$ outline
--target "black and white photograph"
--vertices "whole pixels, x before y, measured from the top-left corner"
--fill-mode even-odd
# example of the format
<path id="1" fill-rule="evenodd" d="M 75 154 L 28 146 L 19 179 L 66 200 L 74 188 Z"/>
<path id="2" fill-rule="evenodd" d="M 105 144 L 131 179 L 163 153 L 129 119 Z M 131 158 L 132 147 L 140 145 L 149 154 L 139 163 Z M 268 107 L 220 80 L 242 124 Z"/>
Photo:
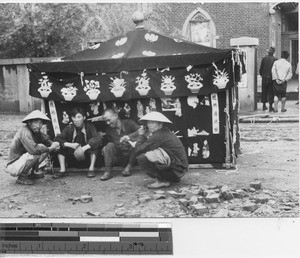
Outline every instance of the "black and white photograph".
<path id="1" fill-rule="evenodd" d="M 155 1 L 143 2 L 101 1 L 74 2 L 64 1 L 34 2 L 0 1 L 0 220 L 14 222 L 23 219 L 30 221 L 81 219 L 92 222 L 98 219 L 109 219 L 113 221 L 153 219 L 153 221 L 198 221 L 202 223 L 216 221 L 220 225 L 242 221 L 278 221 L 282 219 L 299 223 L 299 83 L 298 1 L 279 2 Z M 135 242 L 135 249 L 147 248 L 140 243 Z"/>

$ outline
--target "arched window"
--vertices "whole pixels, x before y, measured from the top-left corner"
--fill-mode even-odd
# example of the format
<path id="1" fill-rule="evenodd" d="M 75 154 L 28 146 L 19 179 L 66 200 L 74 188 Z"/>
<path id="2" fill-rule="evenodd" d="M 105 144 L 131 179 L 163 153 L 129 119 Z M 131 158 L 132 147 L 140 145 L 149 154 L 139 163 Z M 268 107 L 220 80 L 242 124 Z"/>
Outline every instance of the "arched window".
<path id="1" fill-rule="evenodd" d="M 207 46 L 214 47 L 216 47 L 216 31 L 214 23 L 208 13 L 201 9 L 202 8 L 198 8 L 192 12 L 187 18 L 184 24 L 183 29 L 183 36 L 193 42 Z"/>

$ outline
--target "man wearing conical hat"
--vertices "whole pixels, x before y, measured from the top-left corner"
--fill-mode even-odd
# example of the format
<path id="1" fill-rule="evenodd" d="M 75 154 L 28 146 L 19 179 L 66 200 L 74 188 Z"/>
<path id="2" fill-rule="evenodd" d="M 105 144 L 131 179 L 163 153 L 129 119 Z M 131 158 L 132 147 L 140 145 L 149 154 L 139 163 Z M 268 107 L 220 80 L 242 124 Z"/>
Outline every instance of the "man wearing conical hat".
<path id="1" fill-rule="evenodd" d="M 143 170 L 152 178 L 156 179 L 153 183 L 149 184 L 148 188 L 156 189 L 169 186 L 171 182 L 179 182 L 181 177 L 188 171 L 188 160 L 186 152 L 183 145 L 176 135 L 167 128 L 165 124 L 172 123 L 169 119 L 159 112 L 154 111 L 147 114 L 140 119 L 140 121 L 146 124 L 147 129 L 143 128 L 139 128 L 139 137 L 135 146 L 136 154 L 138 162 L 142 170 Z"/>
<path id="2" fill-rule="evenodd" d="M 52 142 L 47 135 L 41 132 L 42 127 L 44 122 L 51 121 L 48 117 L 39 110 L 34 110 L 21 121 L 26 124 L 19 130 L 13 138 L 9 154 L 9 161 L 6 167 L 6 172 L 10 173 L 13 177 L 18 177 L 16 181 L 17 184 L 30 185 L 34 184 L 34 179 L 42 178 L 45 175 L 37 173 L 39 165 L 47 156 L 52 151 L 58 150 L 59 146 L 59 142 Z"/>

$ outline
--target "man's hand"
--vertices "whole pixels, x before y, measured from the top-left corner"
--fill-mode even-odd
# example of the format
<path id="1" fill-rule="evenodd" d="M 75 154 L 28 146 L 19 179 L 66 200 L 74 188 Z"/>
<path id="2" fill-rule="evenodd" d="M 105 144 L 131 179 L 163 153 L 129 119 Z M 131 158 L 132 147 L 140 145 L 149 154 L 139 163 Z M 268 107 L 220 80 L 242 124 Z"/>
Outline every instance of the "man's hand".
<path id="1" fill-rule="evenodd" d="M 146 133 L 145 127 L 143 126 L 141 126 L 138 130 L 139 135 L 145 135 Z"/>
<path id="2" fill-rule="evenodd" d="M 50 152 L 59 150 L 60 149 L 60 145 L 59 142 L 53 142 L 49 148 L 49 150 Z"/>
<path id="3" fill-rule="evenodd" d="M 285 81 L 279 79 L 276 79 L 277 84 L 281 84 Z"/>
<path id="4" fill-rule="evenodd" d="M 83 153 L 85 153 L 81 146 L 80 146 L 77 148 L 76 149 L 74 153 L 75 158 L 79 161 L 83 161 L 85 158 L 85 154 Z"/>
<path id="5" fill-rule="evenodd" d="M 126 142 L 130 140 L 130 139 L 128 135 L 124 135 L 124 136 L 120 138 L 120 142 L 123 143 L 125 141 Z"/>

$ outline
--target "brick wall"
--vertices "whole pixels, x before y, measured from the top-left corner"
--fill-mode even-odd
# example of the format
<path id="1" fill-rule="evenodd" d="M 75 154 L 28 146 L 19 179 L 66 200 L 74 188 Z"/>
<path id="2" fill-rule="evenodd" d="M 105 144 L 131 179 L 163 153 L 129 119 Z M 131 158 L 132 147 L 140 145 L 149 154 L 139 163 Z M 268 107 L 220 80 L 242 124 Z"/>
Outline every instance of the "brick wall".
<path id="1" fill-rule="evenodd" d="M 266 54 L 266 50 L 269 46 L 269 3 L 261 3 L 257 2 L 247 3 L 221 3 L 175 3 L 169 4 L 167 3 L 153 4 L 153 12 L 164 12 L 164 22 L 161 23 L 159 27 L 160 31 L 166 34 L 171 35 L 182 33 L 182 30 L 184 23 L 189 15 L 198 8 L 200 8 L 209 14 L 215 24 L 216 30 L 216 35 L 218 36 L 216 48 L 230 48 L 230 38 L 247 37 L 255 37 L 259 39 L 258 53 L 257 58 L 259 64 L 262 57 Z M 181 34 L 177 36 L 182 36 Z"/>

